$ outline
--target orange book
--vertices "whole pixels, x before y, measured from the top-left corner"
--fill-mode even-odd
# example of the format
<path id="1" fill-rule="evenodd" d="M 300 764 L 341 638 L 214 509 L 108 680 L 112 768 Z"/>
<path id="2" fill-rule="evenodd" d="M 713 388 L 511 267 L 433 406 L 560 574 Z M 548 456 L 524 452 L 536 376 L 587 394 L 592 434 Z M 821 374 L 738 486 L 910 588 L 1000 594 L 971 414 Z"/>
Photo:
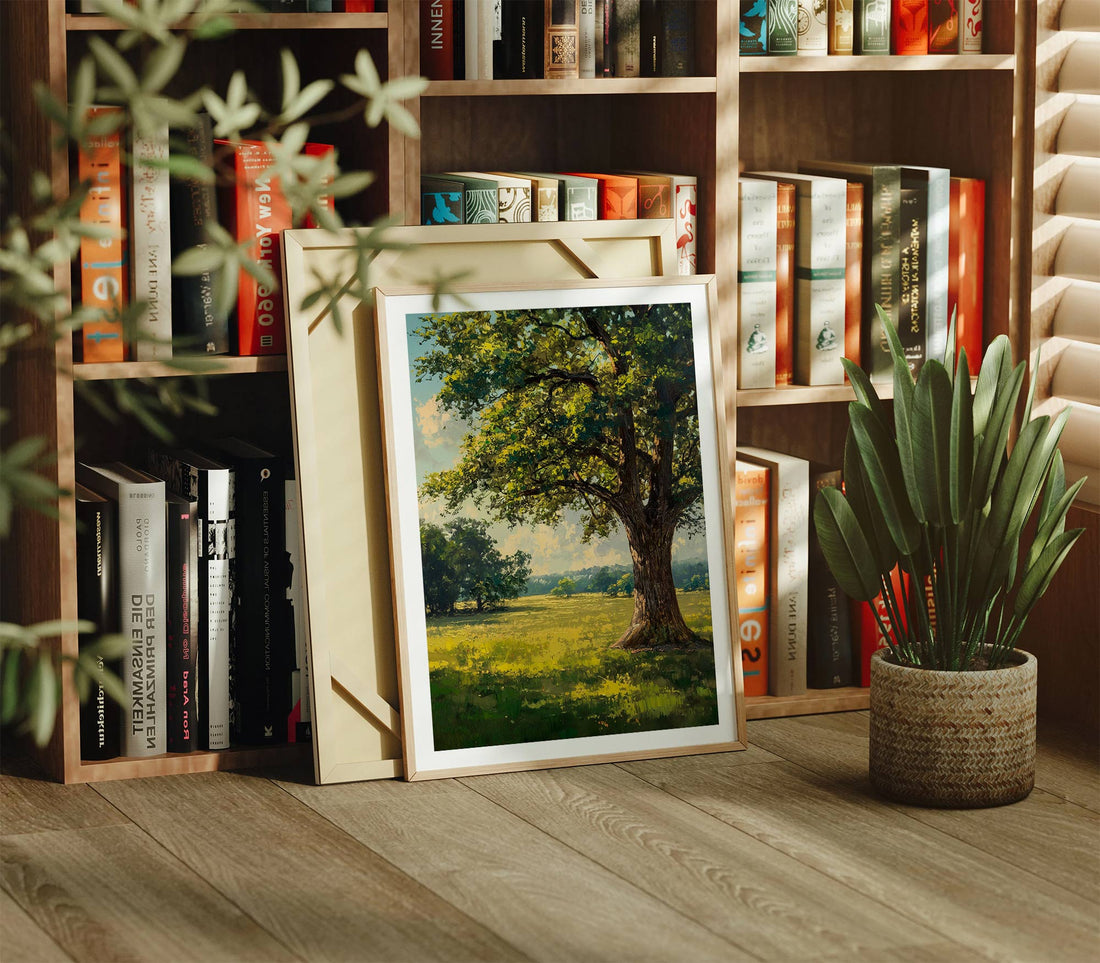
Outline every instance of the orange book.
<path id="1" fill-rule="evenodd" d="M 734 553 L 738 614 L 738 631 L 746 696 L 766 695 L 768 691 L 769 602 L 768 570 L 769 566 L 770 534 L 768 529 L 770 472 L 768 468 L 737 460 L 735 464 L 735 486 Z"/>
<path id="2" fill-rule="evenodd" d="M 578 172 L 563 172 L 569 175 L 595 178 L 598 182 L 597 210 L 599 219 L 617 220 L 622 219 L 638 219 L 638 178 L 633 176 Z"/>
<path id="3" fill-rule="evenodd" d="M 949 251 L 949 280 L 948 311 L 956 310 L 956 349 L 965 348 L 971 373 L 976 373 L 980 364 L 983 348 L 984 233 L 985 221 L 985 183 L 981 179 L 952 177 L 950 185 Z"/>
<path id="4" fill-rule="evenodd" d="M 892 0 L 892 29 L 893 53 L 901 55 L 928 55 L 928 0 Z"/>
<path id="5" fill-rule="evenodd" d="M 81 330 L 82 360 L 87 363 L 124 361 L 127 357 L 121 322 L 116 313 L 128 304 L 129 296 L 128 241 L 122 236 L 106 238 L 81 238 L 80 250 L 81 304 L 104 311 L 101 319 L 84 323 Z M 78 152 L 78 175 L 81 181 L 91 181 L 91 188 L 81 204 L 80 221 L 120 232 L 125 230 L 127 205 L 123 195 L 123 171 L 120 132 L 115 132 L 91 138 Z M 116 107 L 91 107 L 88 113 L 90 119 L 121 110 Z"/>
<path id="6" fill-rule="evenodd" d="M 777 184 L 777 236 L 776 281 L 776 385 L 789 385 L 793 383 L 794 356 L 794 256 L 795 234 L 795 187 L 793 183 L 781 182 Z"/>
<path id="7" fill-rule="evenodd" d="M 852 361 L 857 365 L 861 365 L 860 337 L 861 333 L 862 266 L 864 200 L 864 186 L 861 182 L 849 181 L 847 187 L 846 214 L 846 276 L 844 357 Z"/>

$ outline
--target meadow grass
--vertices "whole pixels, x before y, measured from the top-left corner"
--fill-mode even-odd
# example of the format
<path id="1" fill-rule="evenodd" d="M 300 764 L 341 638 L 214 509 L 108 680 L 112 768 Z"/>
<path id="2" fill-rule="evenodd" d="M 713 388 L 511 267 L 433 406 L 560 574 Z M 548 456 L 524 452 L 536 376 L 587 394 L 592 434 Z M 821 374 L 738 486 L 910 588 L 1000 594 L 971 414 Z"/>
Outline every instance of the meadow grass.
<path id="1" fill-rule="evenodd" d="M 435 749 L 440 750 L 717 724 L 718 719 L 713 651 L 709 648 L 689 651 L 627 652 L 610 648 L 629 624 L 634 600 L 582 593 L 567 599 L 533 595 L 511 602 L 505 610 L 480 614 L 470 612 L 427 620 Z M 686 622 L 698 635 L 712 639 L 709 592 L 679 593 L 678 598 Z"/>

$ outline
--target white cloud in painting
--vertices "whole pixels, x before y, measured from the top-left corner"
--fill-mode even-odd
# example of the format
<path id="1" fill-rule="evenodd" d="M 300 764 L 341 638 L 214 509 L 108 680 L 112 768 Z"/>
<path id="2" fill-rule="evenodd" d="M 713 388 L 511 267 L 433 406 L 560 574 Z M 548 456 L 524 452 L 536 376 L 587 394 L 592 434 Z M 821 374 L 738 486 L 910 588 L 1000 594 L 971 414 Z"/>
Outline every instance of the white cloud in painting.
<path id="1" fill-rule="evenodd" d="M 416 406 L 416 414 L 423 444 L 430 449 L 447 443 L 446 430 L 453 420 L 451 413 L 442 408 L 436 398 L 432 396 L 423 401 L 420 405 Z"/>

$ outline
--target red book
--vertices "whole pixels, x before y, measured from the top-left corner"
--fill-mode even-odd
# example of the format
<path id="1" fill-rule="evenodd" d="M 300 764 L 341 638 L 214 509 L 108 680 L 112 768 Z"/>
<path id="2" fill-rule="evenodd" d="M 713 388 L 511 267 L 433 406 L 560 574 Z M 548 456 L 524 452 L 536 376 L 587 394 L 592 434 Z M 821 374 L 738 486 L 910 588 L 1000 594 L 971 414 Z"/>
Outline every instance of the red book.
<path id="1" fill-rule="evenodd" d="M 86 322 L 81 327 L 82 359 L 84 363 L 124 361 L 127 357 L 121 322 L 115 314 L 129 302 L 128 242 L 123 236 L 109 238 L 82 237 L 80 245 L 81 302 L 86 307 L 101 309 L 104 313 L 100 319 Z M 80 148 L 78 155 L 78 176 L 81 181 L 91 181 L 91 187 L 80 207 L 79 217 L 82 222 L 119 231 L 125 230 L 127 206 L 123 194 L 123 171 L 120 134 L 117 130 L 111 133 L 93 137 Z M 91 107 L 88 112 L 89 119 L 121 110 L 116 107 Z"/>
<path id="2" fill-rule="evenodd" d="M 563 172 L 575 176 L 583 176 L 595 178 L 599 183 L 597 202 L 599 219 L 617 220 L 622 219 L 638 219 L 638 178 L 633 176 L 576 172 Z"/>
<path id="3" fill-rule="evenodd" d="M 850 600 L 850 614 L 855 646 L 859 654 L 860 668 L 860 686 L 870 687 L 870 664 L 873 653 L 887 646 L 887 640 L 874 616 L 873 606 L 886 629 L 897 641 L 888 607 L 880 594 L 871 602 Z M 909 583 L 908 575 L 895 568 L 892 578 L 896 592 L 900 594 L 903 586 L 907 591 Z"/>
<path id="4" fill-rule="evenodd" d="M 901 55 L 928 55 L 928 0 L 892 0 L 892 29 L 893 53 Z"/>
<path id="5" fill-rule="evenodd" d="M 857 365 L 861 365 L 860 337 L 861 333 L 862 266 L 864 199 L 864 186 L 861 182 L 849 181 L 847 187 L 846 212 L 846 275 L 844 357 L 852 361 Z"/>
<path id="6" fill-rule="evenodd" d="M 749 696 L 768 695 L 769 606 L 768 574 L 770 542 L 768 521 L 770 469 L 738 460 L 735 469 L 734 555 L 738 614 L 738 626 L 744 681 L 744 695 Z"/>
<path id="7" fill-rule="evenodd" d="M 985 183 L 981 179 L 952 177 L 950 186 L 949 277 L 948 311 L 956 310 L 956 348 L 965 348 L 970 370 L 974 374 L 980 365 L 983 348 L 984 234 L 985 220 Z"/>
<path id="8" fill-rule="evenodd" d="M 375 0 L 344 0 L 344 11 L 350 13 L 369 13 L 375 11 Z"/>
<path id="9" fill-rule="evenodd" d="M 420 3 L 420 73 L 431 80 L 454 80 L 454 58 L 453 37 L 454 31 L 453 8 L 453 0 L 429 0 Z"/>
<path id="10" fill-rule="evenodd" d="M 776 385 L 789 385 L 793 383 L 794 356 L 794 256 L 795 234 L 795 187 L 793 183 L 779 182 L 777 186 L 777 248 L 776 271 Z"/>
<path id="11" fill-rule="evenodd" d="M 334 164 L 335 150 L 334 145 L 308 142 L 303 147 L 303 153 L 309 156 L 320 157 L 327 157 L 332 168 L 325 176 L 324 183 L 331 184 L 334 174 Z M 303 226 L 309 228 L 316 228 L 320 226 L 311 212 L 307 212 L 303 220 Z M 321 199 L 325 206 L 331 211 L 335 210 L 333 194 L 324 194 Z"/>
<path id="12" fill-rule="evenodd" d="M 959 52 L 959 0 L 928 0 L 928 28 L 929 38 L 928 42 L 929 54 L 954 54 Z"/>

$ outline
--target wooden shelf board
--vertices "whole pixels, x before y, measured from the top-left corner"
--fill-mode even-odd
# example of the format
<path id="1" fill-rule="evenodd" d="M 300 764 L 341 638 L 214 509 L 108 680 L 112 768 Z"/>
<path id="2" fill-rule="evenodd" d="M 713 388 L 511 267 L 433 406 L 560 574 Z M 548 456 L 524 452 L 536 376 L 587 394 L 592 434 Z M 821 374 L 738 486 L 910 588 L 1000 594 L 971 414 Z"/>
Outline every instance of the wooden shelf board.
<path id="1" fill-rule="evenodd" d="M 860 687 L 842 687 L 834 689 L 810 689 L 805 694 L 793 696 L 755 696 L 746 698 L 746 715 L 749 720 L 835 712 L 865 710 L 869 708 L 869 689 Z"/>
<path id="2" fill-rule="evenodd" d="M 913 56 L 886 55 L 880 56 L 775 56 L 745 57 L 739 59 L 739 73 L 850 72 L 884 71 L 999 70 L 1012 70 L 1016 66 L 1013 54 L 976 54 L 972 55 L 935 55 Z"/>
<path id="3" fill-rule="evenodd" d="M 855 400 L 853 389 L 848 385 L 822 386 L 815 387 L 792 385 L 762 389 L 739 389 L 736 393 L 737 408 L 750 407 L 781 406 L 803 404 L 834 403 L 845 403 Z M 880 398 L 892 398 L 893 388 L 892 383 L 876 383 L 875 388 Z"/>
<path id="4" fill-rule="evenodd" d="M 130 362 L 79 364 L 73 364 L 73 380 L 84 381 L 133 379 L 189 376 L 197 374 L 211 375 L 241 374 L 283 371 L 287 370 L 287 360 L 284 354 L 258 357 L 214 356 L 194 356 L 194 360 L 207 362 L 208 366 L 198 371 L 176 367 L 167 362 Z"/>
<path id="5" fill-rule="evenodd" d="M 308 762 L 311 757 L 312 747 L 310 743 L 296 743 L 276 746 L 234 749 L 224 751 L 169 754 L 145 758 L 124 757 L 110 760 L 81 762 L 72 781 L 79 782 L 91 782 L 258 767 L 296 764 Z"/>
<path id="6" fill-rule="evenodd" d="M 716 93 L 717 86 L 715 77 L 678 77 L 674 78 L 628 78 L 608 79 L 596 78 L 552 80 L 536 79 L 531 80 L 431 81 L 422 97 L 467 97 L 565 94 L 576 95 L 639 94 L 652 93 L 669 94 Z"/>
<path id="7" fill-rule="evenodd" d="M 388 15 L 384 13 L 263 13 L 259 14 L 223 14 L 239 30 L 260 29 L 264 30 L 343 29 L 365 29 L 386 30 L 388 25 Z M 119 31 L 128 29 L 124 24 L 112 18 L 95 14 L 66 14 L 66 29 L 70 31 Z M 182 18 L 176 25 L 176 29 L 188 29 L 196 23 L 193 17 Z"/>

